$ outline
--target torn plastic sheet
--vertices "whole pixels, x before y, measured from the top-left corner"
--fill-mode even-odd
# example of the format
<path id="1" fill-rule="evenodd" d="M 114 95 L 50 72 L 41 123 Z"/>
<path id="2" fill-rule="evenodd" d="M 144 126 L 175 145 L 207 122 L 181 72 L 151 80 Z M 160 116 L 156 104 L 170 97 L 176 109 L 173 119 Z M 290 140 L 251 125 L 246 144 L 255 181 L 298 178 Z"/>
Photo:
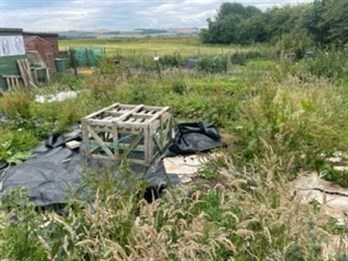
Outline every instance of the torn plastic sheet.
<path id="1" fill-rule="evenodd" d="M 26 190 L 29 200 L 38 206 L 46 206 L 67 203 L 69 199 L 75 195 L 81 183 L 84 179 L 84 173 L 87 171 L 93 173 L 98 173 L 100 166 L 112 170 L 112 174 L 117 178 L 120 174 L 115 167 L 119 164 L 116 161 L 87 159 L 80 149 L 71 150 L 65 146 L 65 143 L 72 140 L 81 140 L 81 130 L 74 130 L 73 132 L 63 136 L 55 134 L 50 137 L 45 144 L 33 149 L 36 156 L 18 165 L 0 169 L 0 196 L 5 197 L 14 188 L 22 187 Z M 180 153 L 187 154 L 190 152 L 205 151 L 221 146 L 220 136 L 216 128 L 212 125 L 201 123 L 192 123 L 188 124 L 180 124 L 175 139 L 169 146 L 171 149 L 169 154 L 176 155 Z M 147 193 L 151 196 L 152 193 L 156 193 L 171 184 L 176 185 L 181 182 L 179 177 L 174 173 L 167 174 L 164 167 L 163 160 L 163 155 L 159 155 L 148 168 L 137 164 L 130 164 L 130 168 L 134 174 L 136 179 L 144 179 L 147 183 Z"/>

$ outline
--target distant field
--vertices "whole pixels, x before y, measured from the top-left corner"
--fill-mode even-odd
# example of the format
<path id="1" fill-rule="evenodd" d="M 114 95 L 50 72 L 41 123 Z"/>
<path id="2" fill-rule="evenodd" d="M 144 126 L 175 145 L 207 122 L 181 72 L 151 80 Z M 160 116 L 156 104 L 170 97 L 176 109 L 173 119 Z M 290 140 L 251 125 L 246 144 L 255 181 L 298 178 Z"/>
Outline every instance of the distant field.
<path id="1" fill-rule="evenodd" d="M 71 47 L 96 47 L 105 48 L 107 54 L 111 56 L 119 54 L 128 55 L 140 55 L 149 56 L 171 54 L 179 52 L 181 56 L 189 56 L 205 54 L 212 54 L 231 53 L 240 50 L 246 50 L 247 48 L 234 45 L 212 45 L 202 44 L 197 38 L 191 37 L 185 38 L 138 38 L 116 39 L 84 39 L 62 40 L 59 41 L 60 49 L 65 50 Z"/>

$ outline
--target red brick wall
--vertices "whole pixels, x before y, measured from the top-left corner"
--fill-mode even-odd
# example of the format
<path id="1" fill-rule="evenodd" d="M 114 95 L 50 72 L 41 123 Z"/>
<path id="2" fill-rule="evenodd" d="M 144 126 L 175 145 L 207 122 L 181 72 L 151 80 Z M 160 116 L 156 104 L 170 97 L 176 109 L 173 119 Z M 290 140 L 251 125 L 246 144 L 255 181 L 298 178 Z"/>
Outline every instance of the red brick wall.
<path id="1" fill-rule="evenodd" d="M 54 51 L 51 43 L 39 37 L 35 37 L 30 40 L 31 41 L 26 41 L 25 47 L 29 50 L 37 50 L 41 56 L 47 66 L 50 68 L 51 72 L 55 72 L 56 70 L 54 58 Z"/>
<path id="2" fill-rule="evenodd" d="M 53 50 L 54 55 L 57 56 L 59 53 L 58 38 L 56 37 L 42 37 L 42 38 L 51 43 Z"/>

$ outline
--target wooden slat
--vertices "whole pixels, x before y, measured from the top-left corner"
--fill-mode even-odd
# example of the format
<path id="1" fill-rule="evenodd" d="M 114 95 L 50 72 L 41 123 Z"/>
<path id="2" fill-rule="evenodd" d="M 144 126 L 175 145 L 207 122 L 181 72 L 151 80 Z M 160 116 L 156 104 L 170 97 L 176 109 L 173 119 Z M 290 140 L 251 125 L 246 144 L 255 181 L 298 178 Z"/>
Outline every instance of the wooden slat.
<path id="1" fill-rule="evenodd" d="M 27 72 L 28 77 L 30 82 L 33 83 L 34 83 L 34 79 L 31 71 L 30 64 L 28 59 L 24 59 L 23 64 L 24 62 L 26 72 Z"/>
<path id="2" fill-rule="evenodd" d="M 96 116 L 110 109 L 118 106 L 119 104 L 120 103 L 116 103 L 100 110 L 89 115 L 83 118 L 86 119 L 91 119 Z"/>
<path id="3" fill-rule="evenodd" d="M 149 123 L 153 122 L 156 118 L 157 119 L 163 115 L 164 115 L 165 112 L 169 111 L 170 107 L 164 107 L 164 108 L 155 114 L 154 113 L 153 117 L 148 120 Z"/>
<path id="4" fill-rule="evenodd" d="M 25 88 L 26 87 L 28 87 L 28 79 L 25 71 L 22 64 L 22 59 L 18 59 L 20 60 L 17 60 L 17 62 L 21 76 L 23 80 Z"/>
<path id="5" fill-rule="evenodd" d="M 131 153 L 131 150 L 135 149 L 140 141 L 141 141 L 143 137 L 144 136 L 141 135 L 137 136 L 133 142 L 126 147 L 128 147 L 128 151 L 125 153 L 124 153 L 126 157 Z M 146 146 L 145 147 L 146 149 Z M 146 157 L 145 158 L 146 160 Z"/>
<path id="6" fill-rule="evenodd" d="M 6 78 L 5 77 L 8 88 L 11 88 L 12 87 L 10 82 L 10 78 Z"/>
<path id="7" fill-rule="evenodd" d="M 92 136 L 101 146 L 101 147 L 110 158 L 114 158 L 114 156 L 112 152 L 110 150 L 104 143 L 98 135 L 91 127 L 87 125 L 87 129 L 88 131 Z"/>
<path id="8" fill-rule="evenodd" d="M 34 85 L 34 81 L 35 81 L 31 71 L 30 65 L 28 59 L 20 59 L 16 61 L 19 68 L 22 78 L 26 87 L 30 85 L 34 87 L 36 87 L 35 83 Z"/>
<path id="9" fill-rule="evenodd" d="M 138 106 L 137 106 L 131 110 L 126 112 L 125 114 L 115 119 L 115 121 L 121 121 L 126 118 L 130 116 L 133 113 L 139 111 L 142 107 L 143 109 L 144 105 L 140 105 Z"/>
<path id="10" fill-rule="evenodd" d="M 115 147 L 114 150 L 114 154 L 115 158 L 119 158 L 119 154 L 118 141 L 118 134 L 117 125 L 115 124 L 113 124 L 112 129 L 113 139 L 113 143 Z"/>
<path id="11" fill-rule="evenodd" d="M 145 154 L 145 163 L 146 161 L 149 165 L 152 159 L 152 144 L 151 140 L 152 140 L 150 133 L 152 133 L 152 130 L 150 125 L 146 124 L 146 127 L 144 131 L 144 136 Z"/>
<path id="12" fill-rule="evenodd" d="M 10 90 L 14 87 L 17 86 L 19 86 L 20 82 L 18 81 L 22 78 L 18 75 L 1 75 L 5 80 L 7 85 Z"/>

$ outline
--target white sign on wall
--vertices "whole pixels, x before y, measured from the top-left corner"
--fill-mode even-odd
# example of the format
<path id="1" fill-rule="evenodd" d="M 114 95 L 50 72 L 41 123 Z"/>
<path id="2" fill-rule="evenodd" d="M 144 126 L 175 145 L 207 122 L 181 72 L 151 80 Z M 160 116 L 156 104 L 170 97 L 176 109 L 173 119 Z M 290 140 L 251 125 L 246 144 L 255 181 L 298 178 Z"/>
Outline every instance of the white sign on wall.
<path id="1" fill-rule="evenodd" d="M 25 53 L 25 47 L 23 37 L 22 35 L 16 35 L 12 36 L 0 36 L 0 57 L 9 56 L 20 55 L 24 55 Z"/>

